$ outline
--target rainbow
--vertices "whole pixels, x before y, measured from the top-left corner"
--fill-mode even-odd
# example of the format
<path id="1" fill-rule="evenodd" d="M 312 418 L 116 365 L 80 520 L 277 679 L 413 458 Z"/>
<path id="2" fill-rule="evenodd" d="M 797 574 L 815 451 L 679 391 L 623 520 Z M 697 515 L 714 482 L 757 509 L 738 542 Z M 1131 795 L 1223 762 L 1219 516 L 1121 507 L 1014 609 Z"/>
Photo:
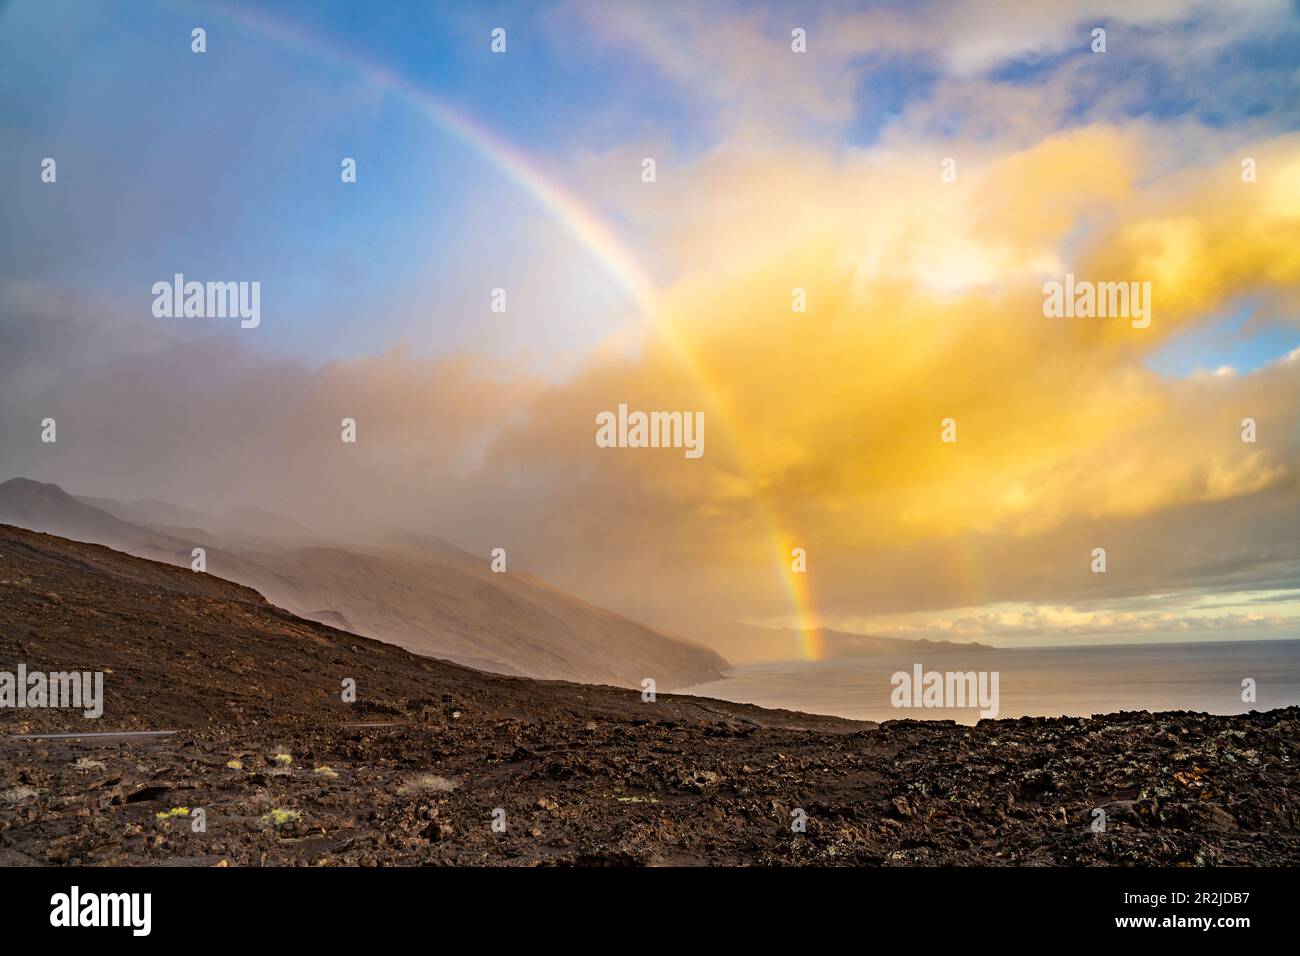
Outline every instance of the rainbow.
<path id="1" fill-rule="evenodd" d="M 373 89 L 394 97 L 472 150 L 549 212 L 620 288 L 628 294 L 647 326 L 666 343 L 708 395 L 715 395 L 703 365 L 681 337 L 669 334 L 653 282 L 616 234 L 585 205 L 510 143 L 432 94 L 385 67 L 375 64 L 286 22 L 254 10 L 217 6 L 202 8 L 205 17 L 214 14 L 244 30 L 354 76 Z M 770 500 L 758 497 L 769 526 L 777 572 L 787 592 L 800 635 L 798 650 L 806 660 L 822 660 L 825 650 L 820 633 L 808 574 L 791 571 L 792 537 L 781 530 L 782 524 Z M 727 424 L 727 414 L 714 403 L 710 410 Z M 747 465 L 741 448 L 735 448 L 743 464 Z"/>

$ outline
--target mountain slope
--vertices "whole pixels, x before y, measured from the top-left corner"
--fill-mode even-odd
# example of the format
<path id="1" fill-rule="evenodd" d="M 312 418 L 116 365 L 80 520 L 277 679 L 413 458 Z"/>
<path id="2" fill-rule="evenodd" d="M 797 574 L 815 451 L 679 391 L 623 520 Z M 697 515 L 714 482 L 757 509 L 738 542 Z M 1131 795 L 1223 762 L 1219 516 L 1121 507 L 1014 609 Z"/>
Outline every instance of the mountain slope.
<path id="1" fill-rule="evenodd" d="M 213 533 L 232 535 L 272 536 L 283 539 L 308 540 L 314 537 L 310 529 L 284 516 L 262 509 L 245 507 L 216 514 L 181 507 L 168 502 L 152 499 L 139 499 L 129 502 L 121 502 L 111 499 L 86 496 L 73 496 L 79 501 L 129 523 L 156 528 L 180 528 L 203 529 Z"/>
<path id="2" fill-rule="evenodd" d="M 16 479 L 0 484 L 0 522 L 100 544 L 143 557 L 188 567 L 193 547 L 205 548 L 208 572 L 254 588 L 273 603 L 301 616 L 334 624 L 344 621 L 357 633 L 403 646 L 413 651 L 503 673 L 639 687 L 644 678 L 653 678 L 659 691 L 715 680 L 728 665 L 716 653 L 587 604 L 526 575 L 491 573 L 486 563 L 433 538 L 395 547 L 301 543 L 273 537 L 221 532 L 209 527 L 148 527 L 120 519 L 87 501 L 113 506 L 107 499 L 76 499 L 55 485 Z M 115 505 L 117 513 L 143 516 L 150 513 L 181 521 L 203 520 L 203 514 L 154 501 L 133 506 Z"/>
<path id="3" fill-rule="evenodd" d="M 592 686 L 494 675 L 418 655 L 401 648 L 298 617 L 269 602 L 255 590 L 217 576 L 131 556 L 105 547 L 0 524 L 0 670 L 12 672 L 22 662 L 30 671 L 81 670 L 106 671 L 104 714 L 97 720 L 85 720 L 78 711 L 52 709 L 0 710 L 9 731 L 89 730 L 98 731 L 193 727 L 214 723 L 251 724 L 293 716 L 359 719 L 441 703 L 441 693 L 451 690 L 493 703 L 497 717 L 513 709 L 590 701 L 641 702 L 639 693 Z M 717 702 L 718 711 L 769 725 L 859 729 L 865 725 L 836 718 L 792 714 Z M 345 676 L 357 680 L 357 705 L 343 704 L 339 687 Z M 683 697 L 670 710 L 708 705 L 716 703 Z"/>

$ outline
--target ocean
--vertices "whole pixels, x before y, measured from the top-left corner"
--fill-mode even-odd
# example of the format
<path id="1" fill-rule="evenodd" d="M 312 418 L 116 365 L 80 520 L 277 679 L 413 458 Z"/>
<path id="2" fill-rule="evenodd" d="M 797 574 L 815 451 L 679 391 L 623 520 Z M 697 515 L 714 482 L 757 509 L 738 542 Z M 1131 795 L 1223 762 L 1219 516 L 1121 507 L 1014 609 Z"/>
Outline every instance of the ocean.
<path id="1" fill-rule="evenodd" d="M 762 706 L 876 721 L 896 719 L 948 719 L 974 724 L 980 717 L 978 708 L 893 707 L 891 675 L 901 671 L 911 675 L 917 663 L 926 671 L 998 672 L 998 717 L 1043 716 L 1086 716 L 1130 710 L 1190 710 L 1229 714 L 1300 704 L 1300 641 L 1239 641 L 1229 642 L 950 651 L 843 658 L 814 662 L 780 662 L 737 667 L 720 680 L 675 691 Z M 1254 681 L 1255 702 L 1243 701 L 1243 680 Z"/>

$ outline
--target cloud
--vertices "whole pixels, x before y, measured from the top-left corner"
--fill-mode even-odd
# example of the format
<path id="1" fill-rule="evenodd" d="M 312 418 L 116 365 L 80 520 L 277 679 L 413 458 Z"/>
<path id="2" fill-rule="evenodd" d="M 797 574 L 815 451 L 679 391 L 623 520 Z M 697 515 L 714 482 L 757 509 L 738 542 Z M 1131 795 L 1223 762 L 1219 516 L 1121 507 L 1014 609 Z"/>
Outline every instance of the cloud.
<path id="1" fill-rule="evenodd" d="M 929 639 L 1010 643 L 1063 643 L 1119 639 L 1126 641 L 1148 637 L 1221 640 L 1230 637 L 1272 638 L 1300 627 L 1300 610 L 1292 602 L 1274 611 L 1242 610 L 1208 614 L 1185 610 L 1136 610 L 1082 609 L 1067 605 L 1011 606 L 987 610 L 967 609 L 918 620 L 856 620 L 850 625 L 880 636 L 914 639 Z"/>
<path id="2" fill-rule="evenodd" d="M 140 312 L 27 278 L 0 283 L 0 439 L 6 470 L 100 496 L 164 498 L 213 511 L 255 503 L 347 536 L 391 528 L 430 530 L 480 553 L 506 546 L 513 563 L 594 601 L 707 640 L 706 621 L 790 619 L 789 547 L 805 547 L 815 610 L 865 627 L 883 615 L 931 615 L 904 625 L 1067 634 L 1184 628 L 1182 605 L 1116 609 L 1138 599 L 1300 587 L 1300 436 L 1295 354 L 1245 373 L 1164 377 L 1146 366 L 1158 349 L 1249 297 L 1274 321 L 1295 322 L 1300 291 L 1300 139 L 1247 122 L 1229 129 L 1114 110 L 1103 122 L 1071 114 L 1068 64 L 1035 85 L 990 76 L 995 63 L 1070 49 L 1085 8 L 1028 6 L 1017 16 L 960 4 L 929 17 L 877 10 L 810 34 L 810 50 L 830 46 L 827 57 L 800 66 L 788 51 L 788 17 L 584 6 L 588 29 L 605 44 L 633 50 L 683 90 L 700 90 L 719 122 L 709 149 L 669 154 L 656 184 L 629 183 L 643 144 L 587 155 L 573 166 L 590 203 L 609 211 L 661 286 L 652 327 L 586 323 L 579 305 L 596 287 L 538 232 L 532 260 L 514 266 L 511 313 L 484 321 L 440 353 L 401 344 L 421 327 L 421 312 L 358 314 L 359 327 L 390 330 L 389 347 L 320 366 L 231 329 L 152 323 Z M 913 55 L 943 65 L 942 75 L 867 147 L 826 143 L 827 129 L 852 123 L 857 58 L 863 51 Z M 707 453 L 697 462 L 675 450 L 597 448 L 596 415 L 623 403 L 634 409 L 706 412 Z M 1147 329 L 1122 320 L 1044 317 L 1042 284 L 1070 272 L 1095 281 L 1150 282 L 1155 316 Z M 1255 35 L 1273 14 L 1264 4 L 1236 17 L 1171 3 L 1095 12 L 1148 30 L 1191 31 L 1198 55 L 1208 55 L 1207 25 L 1228 23 L 1228 37 Z M 526 323 L 546 317 L 515 305 L 550 282 L 573 307 L 562 341 L 591 345 L 543 377 L 531 352 L 552 343 Z M 451 315 L 480 315 L 489 272 L 469 267 L 437 308 Z M 1288 627 L 1286 615 L 1231 612 L 1232 627 Z M 59 418 L 58 446 L 39 442 L 39 420 Z M 341 418 L 357 419 L 358 444 L 339 441 Z M 1094 547 L 1108 549 L 1108 574 L 1089 571 Z M 1241 157 L 1257 160 L 1258 182 L 1241 181 Z M 941 182 L 940 161 L 956 158 L 956 182 Z M 1240 440 L 1245 417 L 1256 419 L 1258 442 Z M 958 442 L 941 442 L 941 422 L 955 419 Z M 807 313 L 791 312 L 793 289 L 807 292 Z M 604 288 L 597 294 L 622 311 L 628 303 Z M 800 115 L 820 128 L 798 137 Z"/>
<path id="3" fill-rule="evenodd" d="M 963 582 L 927 573 L 925 562 L 894 562 L 899 554 L 926 555 L 943 566 L 978 538 L 988 596 L 1070 589 L 1093 546 L 1139 547 L 1125 526 L 1168 537 L 1175 522 L 1189 527 L 1180 553 L 1161 555 L 1144 546 L 1142 574 L 1129 564 L 1106 585 L 1114 593 L 1187 574 L 1214 555 L 1220 533 L 1267 562 L 1259 520 L 1286 520 L 1297 473 L 1295 369 L 1277 362 L 1250 375 L 1168 380 L 1146 370 L 1142 360 L 1161 344 L 1244 295 L 1264 294 L 1291 308 L 1300 276 L 1294 256 L 1300 212 L 1288 184 L 1298 167 L 1294 137 L 1249 145 L 1270 171 L 1268 183 L 1242 184 L 1235 161 L 1188 168 L 1163 177 L 1144 145 L 1150 129 L 1085 128 L 962 170 L 960 187 L 944 192 L 933 157 L 869 155 L 839 163 L 798 151 L 719 151 L 657 195 L 658 219 L 682 277 L 664 296 L 665 336 L 678 347 L 653 350 L 615 376 L 602 364 L 538 402 L 528 442 L 538 444 L 538 423 L 582 421 L 582 411 L 631 397 L 650 407 L 709 406 L 727 443 L 711 446 L 707 476 L 681 472 L 677 463 L 630 456 L 595 464 L 578 433 L 564 447 L 584 475 L 571 503 L 556 502 L 550 513 L 560 524 L 580 508 L 583 528 L 606 501 L 618 544 L 593 545 L 592 565 L 635 564 L 642 547 L 657 557 L 653 574 L 663 576 L 664 554 L 679 556 L 698 586 L 759 617 L 785 596 L 761 591 L 773 558 L 773 528 L 815 555 L 817 599 L 830 609 L 900 601 L 936 608 L 964 598 Z M 1070 269 L 1084 276 L 1152 282 L 1157 320 L 1146 330 L 1113 320 L 1047 320 L 1042 313 L 1042 281 Z M 1241 419 L 1250 415 L 1272 437 L 1258 445 L 1241 443 Z M 951 416 L 959 422 L 956 446 L 939 442 L 940 421 Z M 807 289 L 809 313 L 790 313 L 790 289 Z M 679 377 L 683 351 L 698 372 L 693 381 Z M 1240 525 L 1237 532 L 1208 516 L 1213 509 Z M 516 453 L 507 434 L 501 453 Z"/>
<path id="4" fill-rule="evenodd" d="M 614 4 L 569 4 L 574 17 L 601 47 L 625 50 L 654 68 L 661 78 L 698 103 L 704 102 L 715 123 L 731 135 L 773 126 L 786 127 L 799 122 L 841 123 L 851 116 L 852 79 L 838 59 L 793 53 L 792 30 L 806 22 L 802 16 L 782 17 L 769 10 L 717 6 L 626 3 Z"/>
<path id="5" fill-rule="evenodd" d="M 510 362 L 464 354 L 427 359 L 400 349 L 318 368 L 268 359 L 219 334 L 106 354 L 90 365 L 75 349 L 49 354 L 51 377 L 6 397 L 3 440 L 10 468 L 90 493 L 171 498 L 213 510 L 250 503 L 273 506 L 344 534 L 378 526 L 427 528 L 482 550 L 499 545 L 564 587 L 656 620 L 708 615 L 759 620 L 789 614 L 777 541 L 807 548 L 818 605 L 828 615 L 952 607 L 968 602 L 1054 599 L 1276 578 L 1278 586 L 1296 584 L 1297 413 L 1294 359 L 1281 359 L 1250 374 L 1165 379 L 1141 362 L 1161 342 L 1247 293 L 1293 303 L 1300 279 L 1295 140 L 1254 144 L 1266 177 L 1247 185 L 1224 163 L 1147 182 L 1136 130 L 1101 128 L 1073 132 L 965 171 L 952 191 L 912 156 L 819 163 L 800 153 L 719 153 L 661 199 L 660 217 L 680 253 L 681 278 L 663 295 L 664 322 L 637 346 L 613 338 L 563 381 L 540 380 Z M 1082 275 L 1152 281 L 1155 319 L 1147 330 L 1117 321 L 1043 317 L 1042 280 L 1069 267 Z M 634 408 L 707 412 L 707 455 L 696 462 L 668 450 L 597 449 L 594 416 L 623 402 Z M 40 446 L 35 424 L 48 411 L 60 418 L 60 447 Z M 1108 547 L 1112 567 L 1103 584 L 1085 570 L 1094 546 Z M 358 445 L 339 442 L 340 418 L 358 419 Z M 808 290 L 808 313 L 790 312 L 792 286 Z M 1241 418 L 1256 418 L 1260 441 L 1242 444 Z M 940 422 L 956 419 L 958 442 L 940 442 Z M 12 328 L 45 328 L 37 315 Z"/>

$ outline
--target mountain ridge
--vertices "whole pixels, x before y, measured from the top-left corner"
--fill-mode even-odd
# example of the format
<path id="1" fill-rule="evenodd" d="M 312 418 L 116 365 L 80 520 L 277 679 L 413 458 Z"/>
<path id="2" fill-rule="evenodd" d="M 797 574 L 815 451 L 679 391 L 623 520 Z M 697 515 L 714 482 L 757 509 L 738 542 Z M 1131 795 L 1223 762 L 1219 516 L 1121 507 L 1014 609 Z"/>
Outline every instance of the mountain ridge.
<path id="1" fill-rule="evenodd" d="M 112 504 L 111 499 L 79 498 L 54 485 L 20 478 L 0 483 L 0 522 L 99 544 L 142 557 L 188 567 L 193 547 L 206 549 L 206 571 L 252 587 L 273 603 L 300 616 L 330 622 L 336 614 L 358 632 L 414 651 L 504 673 L 636 687 L 647 677 L 666 690 L 720 677 L 729 664 L 715 652 L 583 601 L 528 575 L 490 573 L 486 563 L 440 540 L 438 553 L 394 546 L 344 544 L 322 540 L 284 540 L 196 528 L 143 525 L 129 522 L 87 501 Z M 165 517 L 202 517 L 202 513 L 167 505 Z M 115 511 L 144 517 L 141 503 Z"/>

